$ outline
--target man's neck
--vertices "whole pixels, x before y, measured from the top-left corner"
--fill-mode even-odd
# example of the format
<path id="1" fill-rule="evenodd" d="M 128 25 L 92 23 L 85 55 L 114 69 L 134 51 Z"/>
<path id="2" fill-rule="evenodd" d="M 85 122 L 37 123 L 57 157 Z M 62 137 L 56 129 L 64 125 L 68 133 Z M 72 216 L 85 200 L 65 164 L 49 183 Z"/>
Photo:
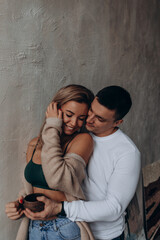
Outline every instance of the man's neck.
<path id="1" fill-rule="evenodd" d="M 92 132 L 95 136 L 100 137 L 106 137 L 111 135 L 115 133 L 115 132 L 120 128 L 116 127 L 107 132 L 103 134 L 104 133 L 100 134 L 96 134 L 93 132 Z"/>

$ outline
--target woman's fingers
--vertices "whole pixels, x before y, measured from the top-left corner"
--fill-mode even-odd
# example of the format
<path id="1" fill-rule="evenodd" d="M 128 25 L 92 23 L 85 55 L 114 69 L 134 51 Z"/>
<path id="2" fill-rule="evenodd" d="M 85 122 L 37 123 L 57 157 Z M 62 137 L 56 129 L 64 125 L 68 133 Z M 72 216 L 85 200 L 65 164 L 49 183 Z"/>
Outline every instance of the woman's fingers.
<path id="1" fill-rule="evenodd" d="M 46 114 L 46 118 L 49 118 L 50 116 L 50 114 L 53 109 L 52 103 L 50 103 L 47 108 Z"/>
<path id="2" fill-rule="evenodd" d="M 47 109 L 46 113 L 50 112 L 53 108 L 52 103 L 50 103 L 47 108 Z"/>
<path id="3" fill-rule="evenodd" d="M 17 211 L 17 208 L 13 207 L 15 208 L 6 208 L 5 212 L 8 214 L 9 213 L 14 213 L 14 215 Z"/>
<path id="4" fill-rule="evenodd" d="M 58 114 L 58 118 L 61 119 L 62 119 L 63 114 L 61 109 L 59 109 Z"/>
<path id="5" fill-rule="evenodd" d="M 6 204 L 6 209 L 15 209 L 13 208 L 17 209 L 19 205 L 18 201 L 13 201 L 15 202 L 10 202 Z"/>
<path id="6" fill-rule="evenodd" d="M 6 213 L 8 217 L 17 216 L 21 214 L 22 210 L 12 211 L 13 210 L 6 212 Z"/>
<path id="7" fill-rule="evenodd" d="M 21 196 L 18 198 L 18 202 L 21 204 L 23 204 L 24 199 L 23 196 Z"/>
<path id="8" fill-rule="evenodd" d="M 12 213 L 8 213 L 7 216 L 8 218 L 12 220 L 16 220 L 20 218 L 23 214 L 23 211 L 15 213 L 14 214 Z"/>
<path id="9" fill-rule="evenodd" d="M 61 112 L 59 115 L 59 109 L 58 111 L 57 104 L 58 106 L 57 102 L 52 102 L 52 104 L 51 102 L 47 108 L 46 114 L 46 118 L 54 117 L 57 118 L 63 118 L 61 116 Z"/>
<path id="10" fill-rule="evenodd" d="M 5 212 L 6 212 L 7 217 L 13 220 L 19 219 L 23 214 L 23 210 L 19 207 L 19 205 L 18 201 L 14 202 L 10 202 L 6 204 Z"/>

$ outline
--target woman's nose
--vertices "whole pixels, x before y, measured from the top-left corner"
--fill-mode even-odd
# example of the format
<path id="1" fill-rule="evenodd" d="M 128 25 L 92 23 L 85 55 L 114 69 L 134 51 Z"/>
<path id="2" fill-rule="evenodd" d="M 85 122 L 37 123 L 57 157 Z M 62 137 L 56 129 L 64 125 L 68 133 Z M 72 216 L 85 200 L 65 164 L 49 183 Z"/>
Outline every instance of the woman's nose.
<path id="1" fill-rule="evenodd" d="M 71 122 L 72 126 L 76 126 L 77 122 L 77 118 L 72 118 Z"/>

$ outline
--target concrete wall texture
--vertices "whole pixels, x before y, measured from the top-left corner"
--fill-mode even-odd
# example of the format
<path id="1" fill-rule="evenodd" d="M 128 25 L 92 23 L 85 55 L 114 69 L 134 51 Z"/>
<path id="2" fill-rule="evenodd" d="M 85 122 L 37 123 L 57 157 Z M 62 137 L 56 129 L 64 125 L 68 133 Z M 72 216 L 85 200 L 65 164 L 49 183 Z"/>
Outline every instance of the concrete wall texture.
<path id="1" fill-rule="evenodd" d="M 44 117 L 45 109 L 55 93 L 60 87 L 72 83 L 82 84 L 96 92 L 103 87 L 109 85 L 119 85 L 127 89 L 131 94 L 133 101 L 133 107 L 124 122 L 122 128 L 134 141 L 142 153 L 142 166 L 160 159 L 160 149 L 158 145 L 160 134 L 160 110 L 159 106 L 160 98 L 160 11 L 160 0 L 154 0 L 74 0 L 4 0 L 0 0 L 0 119 L 0 177 L 1 181 L 0 188 L 0 239 L 11 240 L 15 239 L 19 221 L 14 222 L 6 218 L 4 207 L 6 202 L 16 199 L 18 191 L 22 187 L 21 180 L 25 163 L 25 159 L 27 144 L 32 137 L 37 136 Z M 141 204 L 141 195 L 139 189 L 138 197 Z M 140 211 L 143 208 L 140 203 Z"/>

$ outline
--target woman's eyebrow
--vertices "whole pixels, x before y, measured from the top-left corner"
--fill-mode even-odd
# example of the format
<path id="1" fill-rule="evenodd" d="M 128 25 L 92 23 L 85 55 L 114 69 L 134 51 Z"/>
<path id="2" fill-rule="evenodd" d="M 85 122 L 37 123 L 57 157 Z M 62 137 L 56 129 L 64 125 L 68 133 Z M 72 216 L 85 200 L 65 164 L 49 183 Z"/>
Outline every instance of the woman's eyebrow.
<path id="1" fill-rule="evenodd" d="M 76 114 L 70 110 L 66 110 L 66 112 L 68 112 L 72 114 Z M 85 116 L 86 118 L 87 114 L 83 114 L 79 116 Z"/>
<path id="2" fill-rule="evenodd" d="M 68 112 L 72 114 L 75 114 L 71 111 L 69 110 L 65 110 Z"/>

